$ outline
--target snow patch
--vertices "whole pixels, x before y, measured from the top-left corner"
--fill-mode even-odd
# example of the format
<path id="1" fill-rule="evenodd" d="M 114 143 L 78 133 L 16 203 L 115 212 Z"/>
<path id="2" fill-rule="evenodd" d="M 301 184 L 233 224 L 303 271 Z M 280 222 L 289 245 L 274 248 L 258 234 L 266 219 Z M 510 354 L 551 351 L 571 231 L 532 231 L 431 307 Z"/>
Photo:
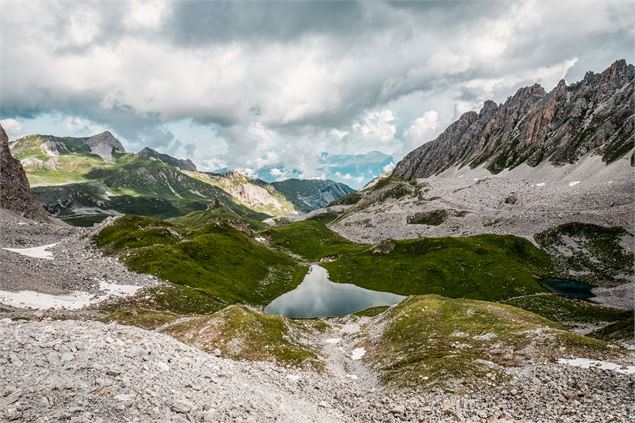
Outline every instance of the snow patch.
<path id="1" fill-rule="evenodd" d="M 54 257 L 52 253 L 46 250 L 56 245 L 58 243 L 53 243 L 55 244 L 50 244 L 36 247 L 26 248 L 2 248 L 8 251 L 17 253 L 26 256 L 34 258 L 39 258 L 52 260 Z"/>
<path id="2" fill-rule="evenodd" d="M 365 348 L 354 348 L 351 354 L 351 359 L 354 360 L 360 360 L 366 353 L 366 352 Z"/>
<path id="3" fill-rule="evenodd" d="M 543 182 L 541 183 L 536 183 L 535 186 L 537 187 L 541 187 L 545 185 L 545 183 Z"/>
<path id="4" fill-rule="evenodd" d="M 285 377 L 289 380 L 295 382 L 299 381 L 301 378 L 301 376 L 297 375 L 289 374 Z"/>
<path id="5" fill-rule="evenodd" d="M 329 338 L 325 340 L 324 341 L 325 344 L 329 344 L 333 345 L 338 343 L 343 339 L 339 338 Z"/>
<path id="6" fill-rule="evenodd" d="M 569 187 L 572 187 L 580 183 L 580 181 L 573 181 L 569 183 Z"/>
<path id="7" fill-rule="evenodd" d="M 48 294 L 30 290 L 14 291 L 4 291 L 0 290 L 0 303 L 19 308 L 27 308 L 40 310 L 57 309 L 66 309 L 73 310 L 80 309 L 89 305 L 114 297 L 121 297 L 131 295 L 143 287 L 139 286 L 115 284 L 100 280 L 99 284 L 100 292 L 94 294 L 83 291 L 75 291 L 64 294 Z"/>
<path id="8" fill-rule="evenodd" d="M 558 363 L 572 366 L 576 367 L 587 368 L 595 368 L 603 370 L 609 370 L 624 374 L 635 374 L 635 366 L 631 366 L 621 365 L 614 363 L 604 361 L 588 359 L 584 358 L 576 358 L 572 359 L 559 359 Z"/>

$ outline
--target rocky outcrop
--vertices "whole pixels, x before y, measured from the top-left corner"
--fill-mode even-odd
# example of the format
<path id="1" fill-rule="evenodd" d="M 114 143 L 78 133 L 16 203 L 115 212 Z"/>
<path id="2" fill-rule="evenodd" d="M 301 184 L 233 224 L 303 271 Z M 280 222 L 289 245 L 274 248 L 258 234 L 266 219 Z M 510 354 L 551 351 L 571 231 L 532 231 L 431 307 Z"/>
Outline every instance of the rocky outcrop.
<path id="1" fill-rule="evenodd" d="M 48 220 L 48 216 L 42 206 L 34 197 L 31 192 L 29 183 L 24 170 L 19 160 L 14 159 L 9 148 L 8 137 L 0 124 L 0 208 L 7 209 L 21 214 L 27 217 L 39 220 Z"/>
<path id="2" fill-rule="evenodd" d="M 160 153 L 148 147 L 146 147 L 138 153 L 141 157 L 152 158 L 159 160 L 168 165 L 176 167 L 182 170 L 192 171 L 196 171 L 197 169 L 194 163 L 189 159 L 179 159 L 166 154 Z"/>
<path id="3" fill-rule="evenodd" d="M 589 71 L 582 81 L 567 86 L 563 79 L 549 94 L 538 84 L 522 88 L 504 103 L 499 105 L 487 100 L 479 113 L 473 111 L 465 113 L 434 140 L 423 145 L 410 153 L 395 166 L 394 175 L 406 179 L 431 176 L 452 167 L 475 166 L 483 165 L 494 173 L 526 163 L 533 167 L 546 160 L 555 165 L 576 162 L 580 157 L 590 154 L 601 155 L 604 162 L 609 163 L 624 156 L 634 148 L 635 113 L 632 99 L 634 91 L 635 67 L 620 59 L 599 75 Z"/>

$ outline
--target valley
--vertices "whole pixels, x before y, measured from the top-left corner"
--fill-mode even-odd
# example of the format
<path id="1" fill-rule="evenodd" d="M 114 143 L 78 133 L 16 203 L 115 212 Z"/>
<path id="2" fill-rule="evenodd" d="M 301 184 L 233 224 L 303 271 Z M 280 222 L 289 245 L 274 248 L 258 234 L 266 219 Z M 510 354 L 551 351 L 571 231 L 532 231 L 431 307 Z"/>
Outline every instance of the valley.
<path id="1" fill-rule="evenodd" d="M 201 172 L 191 160 L 172 157 L 149 148 L 129 154 L 110 132 L 84 138 L 31 135 L 10 142 L 0 126 L 2 208 L 0 212 L 0 328 L 4 341 L 0 347 L 3 388 L 0 399 L 0 418 L 8 421 L 337 422 L 457 421 L 626 422 L 634 415 L 635 341 L 633 331 L 633 109 L 622 101 L 633 90 L 634 67 L 619 60 L 601 74 L 588 73 L 579 84 L 559 85 L 548 94 L 539 86 L 522 88 L 502 106 L 488 101 L 480 112 L 467 112 L 438 137 L 407 155 L 392 171 L 357 191 L 334 181 L 290 179 L 270 183 L 235 172 Z"/>

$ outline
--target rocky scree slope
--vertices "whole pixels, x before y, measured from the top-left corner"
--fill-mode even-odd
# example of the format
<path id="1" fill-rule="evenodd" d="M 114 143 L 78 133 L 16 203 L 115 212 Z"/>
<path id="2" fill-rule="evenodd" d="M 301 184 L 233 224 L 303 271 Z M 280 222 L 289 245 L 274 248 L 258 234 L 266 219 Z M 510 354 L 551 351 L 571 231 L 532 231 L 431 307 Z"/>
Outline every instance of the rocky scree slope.
<path id="1" fill-rule="evenodd" d="M 15 159 L 11 154 L 8 142 L 8 137 L 0 124 L 0 208 L 11 210 L 22 214 L 27 217 L 39 220 L 50 220 L 47 214 L 41 205 L 33 196 L 30 190 L 29 183 L 24 170 L 19 160 Z"/>
<path id="2" fill-rule="evenodd" d="M 326 365 L 324 371 L 247 359 L 229 360 L 221 348 L 207 349 L 209 339 L 217 340 L 216 324 L 207 317 L 187 318 L 196 324 L 183 332 L 181 319 L 170 322 L 164 331 L 202 349 L 187 345 L 156 331 L 88 321 L 36 319 L 28 321 L 0 320 L 0 325 L 6 340 L 0 347 L 0 363 L 6 384 L 1 393 L 0 419 L 43 422 L 49 419 L 78 421 L 258 422 L 263 421 L 291 422 L 446 421 L 534 421 L 538 422 L 627 421 L 633 410 L 632 375 L 597 369 L 577 368 L 545 359 L 545 351 L 562 357 L 582 352 L 623 363 L 620 352 L 607 350 L 608 345 L 547 328 L 540 318 L 512 307 L 448 299 L 428 296 L 418 297 L 375 318 L 329 319 L 310 342 Z M 242 350 L 246 345 L 222 333 L 221 346 L 231 352 Z M 455 320 L 437 309 L 458 308 L 461 317 Z M 437 354 L 426 354 L 426 349 L 438 346 L 449 359 Z M 459 381 L 470 378 L 479 388 L 471 389 Z M 432 322 L 416 318 L 419 313 L 432 317 Z M 522 335 L 518 344 L 514 339 L 515 331 Z M 382 384 L 372 375 L 378 371 Z M 430 331 L 419 329 L 431 323 Z M 551 341 L 563 335 L 556 345 Z"/>
<path id="3" fill-rule="evenodd" d="M 414 150 L 398 163 L 393 174 L 397 177 L 405 179 L 429 177 L 452 167 L 469 166 L 474 167 L 482 165 L 494 173 L 526 163 L 533 167 L 546 160 L 555 165 L 573 163 L 586 154 L 600 154 L 604 162 L 609 163 L 625 155 L 635 147 L 634 136 L 635 121 L 633 100 L 635 67 L 620 59 L 599 75 L 588 71 L 583 80 L 568 86 L 563 79 L 549 94 L 538 84 L 521 89 L 503 104 L 499 105 L 492 101 L 487 101 L 479 113 L 472 111 L 464 114 L 435 139 Z"/>

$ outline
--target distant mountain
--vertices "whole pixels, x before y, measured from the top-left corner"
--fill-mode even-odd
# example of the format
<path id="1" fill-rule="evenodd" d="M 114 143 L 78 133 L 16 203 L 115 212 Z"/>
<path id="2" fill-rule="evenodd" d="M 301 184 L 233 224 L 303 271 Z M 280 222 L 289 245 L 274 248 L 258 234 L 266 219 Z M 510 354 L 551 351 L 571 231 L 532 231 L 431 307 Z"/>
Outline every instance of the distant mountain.
<path id="1" fill-rule="evenodd" d="M 7 209 L 21 214 L 27 217 L 39 220 L 48 220 L 47 214 L 31 192 L 28 180 L 24 170 L 19 161 L 13 157 L 10 150 L 7 136 L 3 127 L 0 124 L 0 208 Z"/>
<path id="2" fill-rule="evenodd" d="M 236 199 L 239 203 L 255 211 L 274 216 L 279 215 L 294 214 L 298 212 L 293 204 L 279 192 L 270 184 L 259 180 L 255 180 L 243 175 L 238 172 L 212 173 L 190 171 L 185 173 L 189 176 L 193 177 L 204 182 L 218 187 L 226 192 Z"/>
<path id="3" fill-rule="evenodd" d="M 182 170 L 191 171 L 196 171 L 197 169 L 194 163 L 189 159 L 179 159 L 166 154 L 160 153 L 148 147 L 146 147 L 138 153 L 140 157 L 153 158 L 159 160 L 168 165 L 178 168 Z"/>
<path id="4" fill-rule="evenodd" d="M 237 172 L 229 172 L 220 174 L 200 172 L 190 160 L 178 159 L 146 147 L 138 154 L 126 153 L 118 140 L 107 132 L 93 137 L 79 138 L 34 135 L 21 138 L 9 144 L 11 151 L 21 160 L 36 197 L 49 212 L 69 222 L 90 224 L 112 214 L 132 214 L 161 217 L 174 217 L 211 206 L 224 208 L 239 215 L 260 218 L 271 216 L 294 214 L 315 209 L 345 195 L 346 189 L 337 188 L 337 184 L 330 182 L 336 189 L 323 181 L 302 181 L 282 186 L 287 189 L 283 194 L 272 184 L 245 176 Z"/>
<path id="5" fill-rule="evenodd" d="M 167 164 L 163 160 L 170 162 L 170 156 L 158 153 L 159 159 L 145 155 L 126 153 L 120 142 L 109 133 L 105 132 L 96 136 L 84 138 L 58 137 L 47 135 L 35 135 L 23 137 L 11 143 L 10 149 L 21 161 L 33 188 L 33 193 L 48 211 L 72 223 L 82 222 L 91 223 L 103 219 L 106 215 L 121 213 L 163 217 L 179 216 L 195 210 L 203 210 L 211 205 L 215 207 L 222 206 L 239 215 L 258 217 L 267 217 L 246 207 L 220 188 L 187 175 L 177 167 Z"/>
<path id="6" fill-rule="evenodd" d="M 327 179 L 346 184 L 355 188 L 359 188 L 375 177 L 387 171 L 392 169 L 396 161 L 393 157 L 377 151 L 373 151 L 368 153 L 351 155 L 331 155 L 327 153 L 323 153 L 319 159 L 319 165 L 317 171 L 322 174 Z M 255 175 L 257 178 L 267 182 L 274 182 L 289 178 L 300 179 L 303 173 L 300 169 L 288 169 L 281 163 L 278 164 L 268 165 L 257 170 Z M 224 169 L 216 173 L 223 173 L 228 170 Z"/>
<path id="7" fill-rule="evenodd" d="M 635 146 L 634 136 L 635 118 L 633 102 L 635 67 L 620 59 L 599 75 L 589 71 L 582 81 L 567 86 L 563 79 L 549 94 L 538 84 L 523 88 L 501 105 L 487 100 L 480 112 L 466 112 L 434 140 L 423 145 L 410 153 L 395 166 L 394 175 L 400 178 L 427 177 L 441 172 L 449 168 L 467 166 L 473 167 L 486 166 L 493 174 L 526 163 L 533 167 L 544 161 L 557 165 L 576 162 L 580 157 L 590 154 L 601 155 L 603 161 L 609 163 L 629 153 Z"/>
<path id="8" fill-rule="evenodd" d="M 365 154 L 347 155 L 330 155 L 325 153 L 319 158 L 322 165 L 320 169 L 324 172 L 327 178 L 346 183 L 357 188 L 362 186 L 374 178 L 391 169 L 395 162 L 393 157 L 377 151 L 373 151 Z"/>
<path id="9" fill-rule="evenodd" d="M 106 162 L 114 162 L 113 155 L 126 153 L 124 148 L 118 139 L 113 136 L 110 132 L 107 131 L 100 134 L 89 137 L 78 138 L 76 137 L 58 137 L 50 135 L 32 135 L 21 138 L 11 144 L 11 150 L 15 157 L 21 160 L 25 158 L 31 158 L 33 164 L 38 163 L 43 166 L 43 162 L 53 157 L 70 154 L 96 155 Z"/>
<path id="10" fill-rule="evenodd" d="M 275 182 L 271 184 L 276 190 L 284 195 L 299 210 L 303 212 L 308 212 L 319 208 L 326 207 L 328 204 L 341 198 L 348 194 L 355 192 L 355 190 L 347 185 L 329 180 L 312 180 L 291 179 L 283 181 Z"/>
<path id="11" fill-rule="evenodd" d="M 287 169 L 282 163 L 278 163 L 280 164 L 268 165 L 263 167 L 257 170 L 255 174 L 256 178 L 266 182 L 274 182 L 290 178 L 299 178 L 303 172 L 297 169 Z"/>

